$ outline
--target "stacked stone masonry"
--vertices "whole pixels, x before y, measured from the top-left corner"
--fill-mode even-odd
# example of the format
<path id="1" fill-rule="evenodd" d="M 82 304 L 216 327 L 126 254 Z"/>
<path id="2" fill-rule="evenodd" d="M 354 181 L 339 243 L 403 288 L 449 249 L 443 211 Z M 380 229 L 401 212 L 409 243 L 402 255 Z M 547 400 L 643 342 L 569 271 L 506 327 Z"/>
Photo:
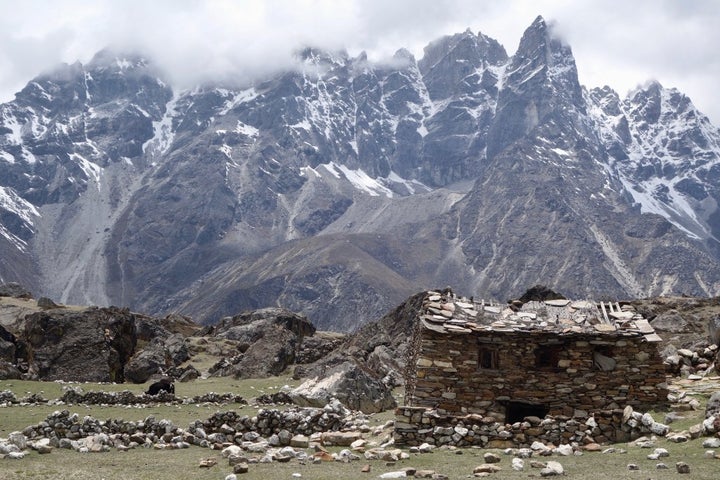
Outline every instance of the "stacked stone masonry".
<path id="1" fill-rule="evenodd" d="M 587 415 L 583 412 L 577 412 L 577 417 L 557 416 L 548 416 L 542 419 L 535 416 L 528 416 L 524 420 L 510 424 L 495 421 L 495 418 L 472 414 L 457 416 L 421 407 L 399 407 L 396 411 L 394 438 L 396 445 L 416 446 L 425 443 L 438 446 L 449 445 L 460 447 L 475 446 L 486 448 L 522 448 L 529 447 L 535 442 L 553 445 L 626 442 L 647 434 L 667 434 L 668 427 L 653 420 L 642 422 L 648 415 L 635 412 L 630 408 L 595 412 L 591 415 Z"/>
<path id="2" fill-rule="evenodd" d="M 610 303 L 576 302 L 565 300 L 532 301 L 521 305 L 497 305 L 458 298 L 450 292 L 428 292 L 418 319 L 407 363 L 405 404 L 409 407 L 421 407 L 408 418 L 405 410 L 399 410 L 398 425 L 415 424 L 418 431 L 426 431 L 427 425 L 417 424 L 419 412 L 428 409 L 443 416 L 462 418 L 474 415 L 481 419 L 481 424 L 522 424 L 525 417 L 585 418 L 589 414 L 600 419 L 612 418 L 627 405 L 639 411 L 662 408 L 667 404 L 666 368 L 656 348 L 660 339 L 646 320 L 629 308 Z M 618 437 L 619 423 L 608 420 L 607 424 L 616 425 L 600 435 L 602 439 L 614 440 Z M 532 427 L 530 433 L 513 431 L 510 438 L 534 437 Z M 488 443 L 474 440 L 475 444 Z"/>

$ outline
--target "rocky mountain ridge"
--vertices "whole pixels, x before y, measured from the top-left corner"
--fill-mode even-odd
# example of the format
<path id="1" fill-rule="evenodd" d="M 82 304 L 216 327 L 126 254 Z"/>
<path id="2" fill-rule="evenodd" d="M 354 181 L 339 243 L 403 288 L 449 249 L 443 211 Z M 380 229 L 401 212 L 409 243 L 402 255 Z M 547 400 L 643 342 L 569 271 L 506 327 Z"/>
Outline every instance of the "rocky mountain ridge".
<path id="1" fill-rule="evenodd" d="M 247 309 L 280 306 L 304 313 L 321 329 L 352 331 L 428 285 L 450 285 L 468 295 L 507 299 L 529 284 L 545 283 L 574 297 L 642 297 L 675 293 L 710 296 L 720 293 L 718 222 L 720 132 L 682 93 L 653 82 L 622 99 L 609 87 L 588 90 L 580 85 L 571 49 L 540 16 L 524 33 L 517 52 L 510 57 L 495 39 L 468 31 L 432 41 L 419 61 L 402 49 L 389 64 L 371 64 L 366 57 L 309 48 L 299 51 L 295 68 L 246 86 L 208 85 L 176 92 L 146 58 L 105 50 L 87 64 L 66 65 L 35 79 L 0 109 L 0 280 L 20 282 L 62 303 L 121 305 L 156 314 L 178 312 L 208 323 Z"/>

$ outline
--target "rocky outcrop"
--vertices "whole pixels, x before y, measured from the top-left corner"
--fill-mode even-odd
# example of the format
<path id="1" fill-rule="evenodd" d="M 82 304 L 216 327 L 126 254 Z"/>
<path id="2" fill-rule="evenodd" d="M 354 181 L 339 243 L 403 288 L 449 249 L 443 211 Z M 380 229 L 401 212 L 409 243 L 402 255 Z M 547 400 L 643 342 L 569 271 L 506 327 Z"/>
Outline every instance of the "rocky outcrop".
<path id="1" fill-rule="evenodd" d="M 377 379 L 403 372 L 405 355 L 417 316 L 417 312 L 422 307 L 423 293 L 411 296 L 378 320 L 370 322 L 360 328 L 355 332 L 346 336 L 344 340 L 328 355 L 309 365 L 296 368 L 296 377 L 323 377 L 324 373 L 350 359 L 361 364 L 366 371 L 371 372 Z"/>
<path id="2" fill-rule="evenodd" d="M 0 284 L 0 297 L 4 297 L 21 298 L 28 299 L 33 298 L 32 293 L 24 287 L 17 283 L 12 282 Z"/>
<path id="3" fill-rule="evenodd" d="M 17 340 L 15 336 L 1 325 L 0 326 L 0 360 L 4 360 L 10 362 L 14 362 L 15 360 L 17 348 Z"/>
<path id="4" fill-rule="evenodd" d="M 26 318 L 25 327 L 19 338 L 27 345 L 26 359 L 31 376 L 38 379 L 51 380 L 105 382 L 124 382 L 124 368 L 135 349 L 137 342 L 134 315 L 128 309 L 111 308 L 91 308 L 81 311 L 73 311 L 58 309 L 34 313 Z"/>
<path id="5" fill-rule="evenodd" d="M 297 404 L 318 406 L 328 402 L 333 396 L 354 409 L 369 412 L 375 412 L 394 407 L 395 402 L 391 394 L 392 388 L 403 383 L 402 374 L 405 368 L 404 360 L 413 326 L 417 318 L 416 313 L 422 305 L 423 294 L 417 294 L 409 298 L 377 321 L 370 322 L 340 341 L 336 348 L 330 353 L 311 364 L 297 366 L 294 373 L 294 378 L 305 378 L 310 379 L 295 390 L 291 396 Z"/>
<path id="6" fill-rule="evenodd" d="M 280 374 L 289 366 L 294 364 L 304 338 L 314 334 L 315 328 L 306 317 L 282 308 L 267 308 L 258 310 L 244 312 L 233 317 L 226 317 L 205 332 L 210 335 L 234 341 L 238 346 L 238 355 L 225 361 L 216 371 L 216 375 L 232 375 L 238 378 L 263 377 Z"/>
<path id="7" fill-rule="evenodd" d="M 167 337 L 160 336 L 152 338 L 151 342 L 133 356 L 124 368 L 125 376 L 126 380 L 136 383 L 143 383 L 156 374 L 165 374 L 170 370 L 179 366 L 190 358 L 190 354 L 187 346 L 185 337 L 180 334 L 171 334 Z"/>
<path id="8" fill-rule="evenodd" d="M 320 377 L 316 377 L 308 380 L 288 394 L 294 403 L 303 406 L 322 407 L 330 403 L 333 398 L 352 409 L 368 413 L 377 413 L 397 406 L 390 387 L 355 363 L 350 361 L 335 367 Z"/>

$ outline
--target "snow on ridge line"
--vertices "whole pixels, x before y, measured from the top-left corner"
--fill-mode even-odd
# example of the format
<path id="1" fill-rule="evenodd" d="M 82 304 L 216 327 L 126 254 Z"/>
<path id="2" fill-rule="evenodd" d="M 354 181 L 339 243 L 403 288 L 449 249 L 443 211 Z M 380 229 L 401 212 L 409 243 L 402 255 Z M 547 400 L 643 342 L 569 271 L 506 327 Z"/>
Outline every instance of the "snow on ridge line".
<path id="1" fill-rule="evenodd" d="M 673 203 L 670 205 L 664 203 L 655 198 L 646 191 L 641 191 L 633 187 L 632 183 L 622 175 L 618 176 L 626 191 L 630 193 L 636 203 L 640 204 L 641 210 L 641 214 L 648 213 L 653 213 L 661 216 L 687 235 L 689 237 L 695 239 L 701 239 L 701 237 L 677 221 L 669 212 L 683 213 L 705 232 L 705 228 L 698 220 L 693 210 L 687 204 L 683 205 L 676 205 L 677 197 L 675 193 L 673 195 Z M 651 186 L 647 184 L 640 187 L 644 189 Z"/>
<path id="2" fill-rule="evenodd" d="M 7 152 L 3 151 L 0 151 L 0 160 L 4 160 L 6 162 L 10 164 L 14 164 L 15 163 L 15 159 L 12 155 Z"/>
<path id="3" fill-rule="evenodd" d="M 227 100 L 220 111 L 218 113 L 220 116 L 225 115 L 240 104 L 250 102 L 260 95 L 253 86 L 250 88 L 236 93 L 231 100 Z M 218 89 L 216 90 L 224 96 L 228 96 L 232 94 L 230 91 L 223 89 Z"/>
<path id="4" fill-rule="evenodd" d="M 19 250 L 22 252 L 27 252 L 27 242 L 12 234 L 0 223 L 0 236 L 3 236 Z"/>
<path id="5" fill-rule="evenodd" d="M 76 153 L 70 154 L 70 158 L 78 162 L 78 164 L 85 174 L 88 179 L 94 179 L 96 185 L 99 190 L 100 188 L 100 178 L 103 172 L 103 168 L 92 162 L 86 159 L 80 155 Z"/>
<path id="6" fill-rule="evenodd" d="M 408 180 L 403 178 L 393 171 L 386 177 L 373 178 L 361 169 L 351 169 L 343 165 L 339 165 L 334 162 L 322 164 L 315 168 L 307 166 L 300 169 L 302 175 L 307 177 L 311 172 L 317 177 L 323 177 L 317 168 L 322 167 L 334 177 L 338 179 L 345 178 L 356 188 L 372 196 L 378 196 L 382 194 L 389 198 L 394 198 L 394 192 L 386 186 L 389 183 L 402 184 L 410 194 L 415 194 L 418 187 L 430 192 L 432 189 L 417 180 Z"/>
<path id="7" fill-rule="evenodd" d="M 40 213 L 34 205 L 26 200 L 16 193 L 13 188 L 0 186 L 0 207 L 18 216 L 26 223 L 31 226 L 33 225 L 33 217 L 41 217 Z"/>

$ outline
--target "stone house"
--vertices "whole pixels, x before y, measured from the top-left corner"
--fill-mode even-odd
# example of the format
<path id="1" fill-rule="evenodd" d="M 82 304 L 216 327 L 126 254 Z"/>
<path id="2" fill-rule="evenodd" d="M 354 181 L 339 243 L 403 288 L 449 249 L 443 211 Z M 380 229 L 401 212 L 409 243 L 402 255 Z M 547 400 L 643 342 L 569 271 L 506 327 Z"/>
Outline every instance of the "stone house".
<path id="1" fill-rule="evenodd" d="M 647 321 L 630 307 L 604 302 L 559 300 L 531 301 L 523 304 L 501 305 L 460 298 L 446 291 L 427 293 L 417 319 L 407 360 L 405 406 L 397 411 L 412 416 L 414 409 L 431 409 L 439 414 L 460 417 L 469 415 L 506 424 L 521 422 L 526 417 L 562 416 L 568 418 L 586 418 L 595 414 L 609 417 L 628 406 L 643 411 L 660 407 L 667 403 L 666 369 L 656 347 L 661 340 Z M 407 426 L 409 418 L 401 418 L 400 423 Z"/>

